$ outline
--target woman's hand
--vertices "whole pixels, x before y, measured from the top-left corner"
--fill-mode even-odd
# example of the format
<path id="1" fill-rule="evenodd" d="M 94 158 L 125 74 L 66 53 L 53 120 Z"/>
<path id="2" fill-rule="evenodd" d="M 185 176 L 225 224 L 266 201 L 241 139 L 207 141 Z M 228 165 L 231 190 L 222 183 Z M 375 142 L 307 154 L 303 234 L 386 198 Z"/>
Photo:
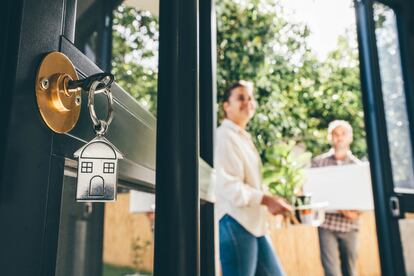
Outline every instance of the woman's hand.
<path id="1" fill-rule="evenodd" d="M 262 199 L 261 204 L 267 206 L 269 212 L 273 215 L 281 214 L 292 211 L 292 207 L 283 199 L 275 196 L 265 195 L 264 195 Z"/>

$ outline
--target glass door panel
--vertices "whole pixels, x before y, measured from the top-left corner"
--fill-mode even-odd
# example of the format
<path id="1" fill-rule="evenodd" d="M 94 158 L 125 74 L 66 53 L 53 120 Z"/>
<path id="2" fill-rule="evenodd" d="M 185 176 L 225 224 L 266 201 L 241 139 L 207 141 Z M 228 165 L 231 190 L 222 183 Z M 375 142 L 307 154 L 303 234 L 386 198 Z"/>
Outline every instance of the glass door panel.
<path id="1" fill-rule="evenodd" d="M 407 50 L 412 49 L 412 41 L 409 40 L 412 29 L 412 7 L 409 1 L 355 0 L 356 8 L 363 94 L 364 106 L 366 114 L 369 146 L 373 180 L 378 239 L 380 248 L 381 266 L 383 275 L 413 275 L 414 251 L 411 239 L 414 232 L 414 219 L 412 215 L 414 208 L 414 186 L 412 142 L 413 127 L 412 114 L 412 93 L 411 80 L 408 76 L 412 73 L 412 58 Z"/>
<path id="2" fill-rule="evenodd" d="M 401 62 L 400 48 L 398 36 L 397 19 L 393 10 L 387 6 L 376 1 L 373 5 L 373 9 L 375 25 L 375 31 L 382 90 L 389 147 L 394 187 L 397 192 L 414 192 L 414 178 L 412 148 L 410 133 L 410 127 L 408 117 L 407 108 Z"/>
<path id="3" fill-rule="evenodd" d="M 73 172 L 64 177 L 62 197 L 57 260 L 56 265 L 56 275 L 75 276 L 103 275 L 108 276 L 141 275 L 152 275 L 153 267 L 153 230 L 155 199 L 154 194 L 136 191 L 129 188 L 120 186 L 118 190 L 117 201 L 108 203 L 80 203 L 75 201 L 76 185 L 75 175 Z"/>
<path id="4" fill-rule="evenodd" d="M 109 44 L 104 40 L 108 40 L 106 36 L 107 29 L 109 26 L 110 20 L 105 10 L 107 5 L 109 5 L 109 1 L 85 0 L 77 1 L 76 14 L 75 41 L 75 45 L 80 51 L 86 55 L 86 57 L 102 69 L 107 69 L 106 63 L 108 63 L 107 51 Z"/>
<path id="5" fill-rule="evenodd" d="M 150 10 L 143 10 L 139 1 L 125 1 L 115 8 L 113 14 L 113 20 L 112 33 L 113 41 L 111 67 L 117 83 L 137 100 L 139 104 L 155 116 L 156 114 L 157 90 L 158 68 L 158 50 L 159 40 L 158 5 L 159 1 L 151 1 L 152 5 L 144 7 Z"/>
<path id="6" fill-rule="evenodd" d="M 56 275 L 77 276 L 103 275 L 107 276 L 144 275 L 152 275 L 153 267 L 153 229 L 155 197 L 154 193 L 155 177 L 155 120 L 157 92 L 158 60 L 158 1 L 117 1 L 115 7 L 112 0 L 87 0 L 77 2 L 75 37 L 74 46 L 70 43 L 69 50 L 84 53 L 73 55 L 78 59 L 72 60 L 79 72 L 87 76 L 92 73 L 87 71 L 96 65 L 105 71 L 111 70 L 115 77 L 115 82 L 112 86 L 116 114 L 106 137 L 124 153 L 125 157 L 120 163 L 117 201 L 108 203 L 80 203 L 75 201 L 76 183 L 76 161 L 72 159 L 72 151 L 67 156 L 62 190 L 57 258 L 55 271 Z M 84 124 L 83 129 L 78 128 L 72 133 L 84 143 L 92 133 L 92 125 L 89 121 L 89 116 L 85 113 L 77 124 Z M 101 114 L 97 109 L 98 117 L 103 117 L 107 114 Z M 100 107 L 99 95 L 95 106 Z M 137 191 L 142 189 L 147 192 Z"/>
<path id="7" fill-rule="evenodd" d="M 78 276 L 101 275 L 102 251 L 102 228 L 101 223 L 103 216 L 103 203 L 79 203 L 75 201 L 76 195 L 76 181 L 75 177 L 65 176 L 63 182 L 58 240 L 58 249 L 56 265 L 56 275 Z"/>
<path id="8" fill-rule="evenodd" d="M 127 274 L 132 275 L 152 275 L 153 269 L 153 246 L 154 242 L 153 235 L 153 230 L 155 199 L 154 194 L 150 194 L 132 190 L 122 187 L 115 203 L 105 203 L 104 231 L 103 252 L 103 276 L 123 276 Z"/>

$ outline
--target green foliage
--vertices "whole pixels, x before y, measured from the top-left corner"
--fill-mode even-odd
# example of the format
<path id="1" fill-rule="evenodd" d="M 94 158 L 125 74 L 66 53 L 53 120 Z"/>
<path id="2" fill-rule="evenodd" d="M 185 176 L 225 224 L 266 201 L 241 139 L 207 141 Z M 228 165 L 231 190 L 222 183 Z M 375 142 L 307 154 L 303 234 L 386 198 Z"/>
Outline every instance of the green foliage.
<path id="1" fill-rule="evenodd" d="M 106 263 L 103 264 L 102 275 L 105 276 L 111 276 L 130 275 L 134 275 L 135 271 L 135 270 L 128 267 L 118 266 Z"/>
<path id="2" fill-rule="evenodd" d="M 158 70 L 157 66 L 158 52 L 158 19 L 146 11 L 139 11 L 133 8 L 121 5 L 114 11 L 113 28 L 113 32 L 112 71 L 118 84 L 131 94 L 139 103 L 155 115 L 156 114 L 157 92 L 157 82 Z"/>
<path id="3" fill-rule="evenodd" d="M 318 154 L 322 152 L 316 149 L 327 150 L 327 144 L 325 139 L 326 135 L 326 128 L 330 122 L 336 119 L 341 119 L 349 121 L 353 128 L 354 132 L 354 141 L 351 147 L 352 151 L 358 156 L 363 157 L 367 155 L 366 148 L 363 113 L 361 98 L 359 71 L 358 54 L 356 47 L 349 45 L 352 43 L 356 45 L 355 37 L 352 37 L 352 34 L 348 32 L 347 36 L 343 36 L 338 39 L 338 48 L 329 54 L 328 59 L 320 66 L 320 85 L 315 93 L 310 94 L 309 100 L 306 103 L 309 110 L 308 117 L 318 120 L 317 129 L 323 132 L 324 139 L 315 139 L 311 136 L 306 138 L 305 142 L 312 151 Z"/>
<path id="4" fill-rule="evenodd" d="M 269 3 L 265 0 L 247 1 L 244 5 L 230 0 L 217 1 L 218 25 L 217 41 L 218 61 L 218 99 L 220 100 L 223 92 L 227 86 L 240 79 L 246 79 L 254 82 L 258 108 L 255 116 L 249 124 L 248 130 L 252 133 L 264 163 L 269 162 L 265 149 L 281 142 L 292 140 L 305 145 L 307 150 L 316 155 L 329 149 L 326 130 L 329 122 L 335 119 L 343 119 L 349 121 L 354 128 L 354 142 L 351 149 L 357 156 L 362 157 L 366 155 L 365 137 L 359 78 L 358 60 L 355 37 L 349 35 L 339 38 L 338 48 L 330 54 L 326 61 L 319 61 L 313 54 L 307 43 L 310 32 L 306 25 L 292 22 L 285 18 L 283 10 L 277 2 Z M 219 113 L 219 121 L 223 114 Z"/>
<path id="5" fill-rule="evenodd" d="M 255 116 L 249 124 L 248 130 L 252 135 L 260 153 L 265 166 L 272 161 L 268 149 L 291 140 L 302 145 L 315 156 L 329 149 L 326 130 L 329 122 L 335 119 L 343 119 L 349 121 L 354 129 L 354 141 L 351 149 L 359 158 L 366 157 L 366 149 L 358 63 L 358 57 L 355 30 L 350 31 L 338 40 L 338 46 L 325 61 L 317 60 L 308 45 L 309 29 L 305 24 L 292 22 L 285 15 L 279 1 L 257 0 L 236 1 L 232 0 L 216 1 L 217 23 L 217 70 L 218 98 L 219 102 L 226 87 L 235 81 L 242 79 L 250 80 L 255 83 L 255 93 L 258 106 Z M 114 12 L 113 72 L 118 83 L 154 114 L 156 110 L 158 39 L 158 20 L 147 12 L 142 12 L 122 5 Z M 219 121 L 223 115 L 220 110 Z"/>
<path id="6" fill-rule="evenodd" d="M 298 147 L 294 141 L 290 141 L 289 143 L 281 143 L 275 144 L 270 148 L 266 150 L 267 163 L 263 166 L 263 178 L 264 184 L 268 186 L 271 193 L 282 197 L 286 199 L 291 203 L 293 203 L 293 198 L 300 188 L 304 179 L 304 168 L 310 163 L 311 153 L 307 152 L 298 152 Z"/>
<path id="7" fill-rule="evenodd" d="M 144 240 L 139 237 L 136 237 L 133 241 L 131 245 L 131 249 L 133 254 L 133 264 L 137 271 L 141 271 L 141 269 L 143 262 L 143 258 L 146 253 L 147 253 L 151 243 L 149 240 Z"/>
<path id="8" fill-rule="evenodd" d="M 279 28 L 278 20 L 273 20 L 272 13 L 265 11 L 261 13 L 258 9 L 258 1 L 253 1 L 245 6 L 231 1 L 218 1 L 217 5 L 218 23 L 217 41 L 218 73 L 218 83 L 221 88 L 225 87 L 229 84 L 240 79 L 254 79 L 257 75 L 264 62 L 267 51 L 262 51 L 270 45 L 269 44 L 272 34 L 270 30 Z"/>

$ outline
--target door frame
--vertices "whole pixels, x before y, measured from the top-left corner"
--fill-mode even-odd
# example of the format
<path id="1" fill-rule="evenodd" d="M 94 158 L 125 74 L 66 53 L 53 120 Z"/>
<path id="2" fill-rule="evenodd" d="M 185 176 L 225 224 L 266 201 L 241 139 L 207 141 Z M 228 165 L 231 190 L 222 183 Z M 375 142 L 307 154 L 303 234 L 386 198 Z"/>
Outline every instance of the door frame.
<path id="1" fill-rule="evenodd" d="M 355 0 L 357 23 L 358 41 L 360 57 L 361 77 L 361 83 L 363 94 L 363 103 L 365 114 L 365 121 L 374 197 L 377 233 L 382 271 L 383 275 L 405 275 L 405 271 L 403 251 L 400 235 L 399 220 L 405 212 L 414 211 L 413 195 L 398 193 L 394 190 L 390 156 L 387 136 L 385 114 L 382 96 L 381 82 L 377 48 L 376 49 L 375 23 L 373 17 L 373 0 Z M 414 103 L 412 95 L 413 89 L 413 72 L 412 67 L 413 61 L 412 54 L 409 54 L 410 42 L 409 28 L 407 23 L 413 20 L 407 7 L 411 4 L 407 1 L 386 1 L 377 1 L 390 7 L 395 11 L 397 18 L 399 42 L 406 97 L 409 122 L 414 126 Z M 399 203 L 400 214 L 394 216 L 390 207 L 396 199 Z M 410 128 L 411 143 L 413 146 L 414 127 Z"/>
<path id="2" fill-rule="evenodd" d="M 1 81 L 6 84 L 1 92 L 3 107 L 1 121 L 5 131 L 1 139 L 1 161 L 0 219 L 7 226 L 0 229 L 0 266 L 3 275 L 54 275 L 57 251 L 63 176 L 74 170 L 73 152 L 94 136 L 85 107 L 87 101 L 83 92 L 81 118 L 73 130 L 67 134 L 55 134 L 44 124 L 37 108 L 34 90 L 34 82 L 37 68 L 45 54 L 52 51 L 60 51 L 66 54 L 73 62 L 79 74 L 84 77 L 102 70 L 91 62 L 73 45 L 75 21 L 73 10 L 76 6 L 76 0 L 54 1 L 19 1 L 7 0 L 1 13 L 5 22 L 4 26 L 11 26 L 2 42 Z M 112 90 L 114 95 L 116 115 L 107 136 L 111 142 L 127 155 L 120 165 L 120 184 L 131 188 L 155 193 L 155 149 L 156 119 L 141 107 L 121 88 L 114 83 Z M 200 192 L 201 197 L 208 208 L 203 212 L 204 216 L 187 222 L 189 231 L 198 232 L 199 219 L 206 218 L 207 225 L 212 223 L 214 209 L 210 197 Z M 199 171 L 197 157 L 190 169 L 198 180 L 200 171 L 210 179 L 212 173 L 211 167 L 205 166 Z M 191 201 L 199 196 L 198 189 L 194 190 L 197 197 L 188 193 L 182 186 L 178 192 L 179 199 Z M 215 245 L 207 241 L 204 247 L 207 264 L 214 264 L 214 260 L 208 259 Z M 96 99 L 97 113 L 106 108 L 104 95 L 98 95 Z M 186 233 L 178 231 L 184 226 L 179 223 L 164 226 L 181 236 Z M 176 64 L 177 60 L 173 60 L 171 64 L 184 72 L 181 77 L 186 80 L 186 74 L 182 64 Z M 172 139 L 173 133 L 164 137 L 159 137 L 158 143 Z M 215 234 L 207 231 L 202 235 L 210 241 Z M 127 142 L 121 133 L 125 130 L 132 134 Z M 191 139 L 198 139 L 199 128 L 196 124 L 192 131 L 197 131 Z M 207 141 L 203 147 L 211 151 L 213 147 Z M 204 130 L 213 133 L 211 122 Z M 177 141 L 177 145 L 184 148 L 186 141 Z M 192 10 L 194 18 L 198 18 L 198 10 Z M 186 263 L 176 262 L 177 270 Z M 180 43 L 177 47 L 182 51 L 186 44 Z M 207 72 L 215 66 L 205 64 Z M 176 6 L 187 3 L 173 0 Z M 187 113 L 186 116 L 197 118 L 195 113 Z M 199 239 L 196 235 L 192 243 L 200 243 Z M 170 256 L 174 256 L 175 250 L 166 248 L 171 251 Z M 169 210 L 164 209 L 165 214 L 156 217 L 168 215 Z M 214 116 L 212 110 L 205 116 Z M 215 77 L 211 77 L 206 84 L 213 81 Z M 185 28 L 180 24 L 177 30 Z M 196 32 L 190 35 L 196 38 Z M 209 87 L 214 87 L 211 82 Z"/>

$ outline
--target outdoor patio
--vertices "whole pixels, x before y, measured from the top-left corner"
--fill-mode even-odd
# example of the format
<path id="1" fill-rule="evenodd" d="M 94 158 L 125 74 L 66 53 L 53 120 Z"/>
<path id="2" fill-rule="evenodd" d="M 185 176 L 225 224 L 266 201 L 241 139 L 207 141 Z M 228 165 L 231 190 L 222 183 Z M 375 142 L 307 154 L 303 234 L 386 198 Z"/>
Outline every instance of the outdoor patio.
<path id="1" fill-rule="evenodd" d="M 153 261 L 153 239 L 151 231 L 151 224 L 150 220 L 146 214 L 131 213 L 129 210 L 129 193 L 123 193 L 118 196 L 117 203 L 111 203 L 106 205 L 106 210 L 104 236 L 104 263 L 117 267 L 121 270 L 127 267 L 134 268 L 138 267 L 141 272 L 151 272 Z M 271 232 L 271 237 L 274 247 L 277 251 L 287 275 L 302 275 L 323 276 L 323 271 L 320 261 L 319 252 L 317 228 L 305 225 L 284 225 L 278 229 L 273 226 Z M 374 276 L 381 275 L 376 234 L 375 229 L 375 220 L 373 212 L 366 212 L 362 214 L 360 235 L 359 254 L 357 267 L 360 276 Z M 275 218 L 269 218 L 269 223 L 275 225 Z M 107 266 L 104 271 L 108 271 Z"/>

